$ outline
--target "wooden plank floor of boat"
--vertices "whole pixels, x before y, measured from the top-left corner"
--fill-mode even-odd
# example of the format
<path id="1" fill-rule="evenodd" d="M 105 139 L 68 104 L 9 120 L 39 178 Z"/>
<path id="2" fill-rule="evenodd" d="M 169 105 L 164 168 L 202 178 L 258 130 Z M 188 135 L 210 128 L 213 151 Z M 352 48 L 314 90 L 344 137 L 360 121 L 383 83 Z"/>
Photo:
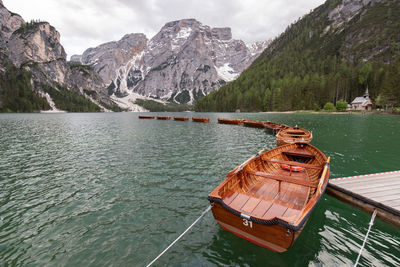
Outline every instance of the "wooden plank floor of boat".
<path id="1" fill-rule="evenodd" d="M 280 218 L 288 221 L 289 222 L 296 219 L 295 218 L 299 215 L 309 196 L 309 187 L 291 183 L 281 182 L 280 191 L 278 192 L 280 182 L 272 179 L 264 178 L 256 182 L 246 193 L 240 193 L 232 191 L 228 191 L 223 198 L 224 203 L 228 205 L 232 208 L 245 214 L 265 220 L 270 220 L 275 218 Z M 291 172 L 293 177 L 306 179 L 307 175 L 307 172 L 299 173 Z M 275 174 L 289 175 L 289 171 L 281 170 Z"/>

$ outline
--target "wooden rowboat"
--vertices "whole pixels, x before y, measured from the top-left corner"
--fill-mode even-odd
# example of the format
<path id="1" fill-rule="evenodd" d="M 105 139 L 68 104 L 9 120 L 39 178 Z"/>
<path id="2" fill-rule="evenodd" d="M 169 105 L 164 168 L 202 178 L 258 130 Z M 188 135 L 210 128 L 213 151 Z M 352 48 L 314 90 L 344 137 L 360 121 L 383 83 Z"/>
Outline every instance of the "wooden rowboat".
<path id="1" fill-rule="evenodd" d="M 278 146 L 286 144 L 296 143 L 300 142 L 301 143 L 310 143 L 313 138 L 313 136 L 311 132 L 305 129 L 304 129 L 297 126 L 289 128 L 279 131 L 276 137 L 276 138 Z"/>
<path id="2" fill-rule="evenodd" d="M 156 116 L 157 120 L 169 120 L 172 118 L 168 116 L 157 116 L 157 118 Z"/>
<path id="3" fill-rule="evenodd" d="M 139 116 L 139 119 L 153 119 L 156 117 L 152 116 Z"/>
<path id="4" fill-rule="evenodd" d="M 210 119 L 208 118 L 192 117 L 192 121 L 195 122 L 203 122 L 207 123 L 210 122 Z"/>
<path id="5" fill-rule="evenodd" d="M 187 117 L 178 117 L 174 116 L 174 120 L 177 121 L 187 121 L 190 119 Z"/>
<path id="6" fill-rule="evenodd" d="M 311 213 L 325 191 L 329 178 L 329 161 L 321 151 L 309 144 L 299 144 L 295 143 L 278 147 L 266 152 L 262 151 L 227 174 L 226 179 L 209 194 L 208 198 L 211 204 L 214 218 L 222 228 L 256 244 L 278 252 L 283 252 L 289 249 L 301 232 Z"/>
<path id="7" fill-rule="evenodd" d="M 218 118 L 218 123 L 223 124 L 230 124 L 239 125 L 243 124 L 243 120 L 237 119 L 228 119 Z"/>
<path id="8" fill-rule="evenodd" d="M 244 126 L 256 128 L 265 128 L 265 126 L 264 122 L 260 121 L 244 120 L 243 122 Z"/>
<path id="9" fill-rule="evenodd" d="M 265 129 L 269 132 L 273 134 L 277 134 L 281 130 L 289 128 L 289 126 L 281 124 L 270 122 L 268 121 L 264 123 L 265 125 Z"/>

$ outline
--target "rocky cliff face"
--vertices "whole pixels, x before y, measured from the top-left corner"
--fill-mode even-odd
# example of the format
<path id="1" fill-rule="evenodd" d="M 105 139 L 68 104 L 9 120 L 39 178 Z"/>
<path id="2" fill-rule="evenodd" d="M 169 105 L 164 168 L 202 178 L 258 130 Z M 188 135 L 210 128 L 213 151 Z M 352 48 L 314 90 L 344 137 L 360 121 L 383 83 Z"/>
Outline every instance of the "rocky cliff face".
<path id="1" fill-rule="evenodd" d="M 81 57 L 80 61 L 84 64 L 88 64 L 94 67 L 94 68 L 99 74 L 103 79 L 106 84 L 110 84 L 115 77 L 116 71 L 120 66 L 124 65 L 131 59 L 144 50 L 147 46 L 148 40 L 144 34 L 127 34 L 120 40 L 116 42 L 112 42 L 106 43 L 94 48 L 90 48 L 85 51 Z"/>
<path id="2" fill-rule="evenodd" d="M 191 103 L 200 97 L 205 95 L 237 77 L 267 46 L 269 42 L 262 42 L 247 46 L 242 40 L 233 40 L 230 28 L 211 28 L 191 18 L 167 23 L 148 43 L 144 35 L 128 35 L 118 42 L 109 43 L 95 48 L 89 49 L 82 55 L 82 63 L 94 66 L 106 82 L 109 81 L 109 93 L 121 99 L 130 99 L 132 94 L 181 103 Z M 115 54 L 126 50 L 130 52 L 116 58 Z M 118 45 L 126 43 L 125 48 Z M 133 40 L 129 42 L 124 39 Z"/>
<path id="3" fill-rule="evenodd" d="M 32 22 L 23 24 L 19 29 L 13 32 L 9 39 L 8 46 L 10 53 L 10 59 L 17 68 L 23 67 L 33 72 L 38 72 L 36 76 L 41 76 L 40 80 L 44 79 L 49 81 L 58 83 L 65 86 L 68 73 L 68 68 L 66 60 L 66 53 L 60 43 L 60 34 L 48 22 Z"/>
<path id="4" fill-rule="evenodd" d="M 1 0 L 0 1 L 0 53 L 6 53 L 7 51 L 7 47 L 8 41 L 12 33 L 19 28 L 22 23 L 24 23 L 24 21 L 22 17 L 17 14 L 12 13 L 7 9 L 4 6 Z"/>
<path id="5" fill-rule="evenodd" d="M 44 85 L 56 88 L 60 86 L 64 87 L 69 90 L 84 96 L 91 101 L 101 106 L 100 102 L 110 105 L 113 103 L 107 94 L 106 87 L 101 77 L 92 68 L 83 66 L 67 64 L 66 54 L 64 49 L 60 42 L 60 33 L 52 26 L 46 22 L 40 22 L 32 21 L 26 23 L 19 15 L 12 13 L 0 2 L 0 24 L 1 28 L 0 55 L 1 56 L 0 69 L 5 71 L 6 65 L 9 61 L 18 68 L 24 69 L 32 74 L 31 84 L 33 85 L 33 89 L 41 95 L 45 95 L 42 89 Z"/>

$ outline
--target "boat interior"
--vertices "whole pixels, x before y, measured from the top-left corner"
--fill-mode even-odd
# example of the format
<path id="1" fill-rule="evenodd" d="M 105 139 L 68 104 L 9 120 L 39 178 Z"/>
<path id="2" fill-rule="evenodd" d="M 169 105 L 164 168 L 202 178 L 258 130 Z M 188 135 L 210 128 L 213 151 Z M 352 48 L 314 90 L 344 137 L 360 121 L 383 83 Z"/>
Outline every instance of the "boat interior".
<path id="1" fill-rule="evenodd" d="M 239 212 L 264 220 L 271 220 L 277 218 L 285 221 L 289 223 L 294 223 L 302 213 L 304 208 L 307 203 L 315 194 L 324 165 L 326 159 L 321 152 L 312 146 L 305 144 L 291 144 L 276 148 L 251 159 L 233 171 L 228 174 L 224 184 L 221 185 L 218 193 L 221 197 L 224 203 Z"/>

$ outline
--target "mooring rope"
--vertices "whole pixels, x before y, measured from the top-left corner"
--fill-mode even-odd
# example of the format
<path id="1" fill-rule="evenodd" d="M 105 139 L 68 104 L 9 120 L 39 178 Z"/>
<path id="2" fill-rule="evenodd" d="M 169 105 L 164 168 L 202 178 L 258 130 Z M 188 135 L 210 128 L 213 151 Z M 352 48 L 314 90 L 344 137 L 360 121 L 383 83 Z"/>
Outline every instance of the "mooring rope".
<path id="1" fill-rule="evenodd" d="M 358 265 L 362 252 L 364 248 L 369 235 L 371 229 L 373 224 L 374 224 L 374 221 L 376 216 L 377 210 L 375 209 L 371 218 L 371 220 L 369 224 L 369 228 L 365 237 L 361 248 L 359 254 L 355 263 L 354 266 L 355 267 Z"/>
<path id="2" fill-rule="evenodd" d="M 189 227 L 176 239 L 165 249 L 152 261 L 145 267 L 147 267 L 151 266 L 154 263 L 170 248 L 184 235 L 202 218 L 209 210 L 210 212 L 211 206 L 208 206 L 207 209 L 202 212 L 202 213 Z"/>

